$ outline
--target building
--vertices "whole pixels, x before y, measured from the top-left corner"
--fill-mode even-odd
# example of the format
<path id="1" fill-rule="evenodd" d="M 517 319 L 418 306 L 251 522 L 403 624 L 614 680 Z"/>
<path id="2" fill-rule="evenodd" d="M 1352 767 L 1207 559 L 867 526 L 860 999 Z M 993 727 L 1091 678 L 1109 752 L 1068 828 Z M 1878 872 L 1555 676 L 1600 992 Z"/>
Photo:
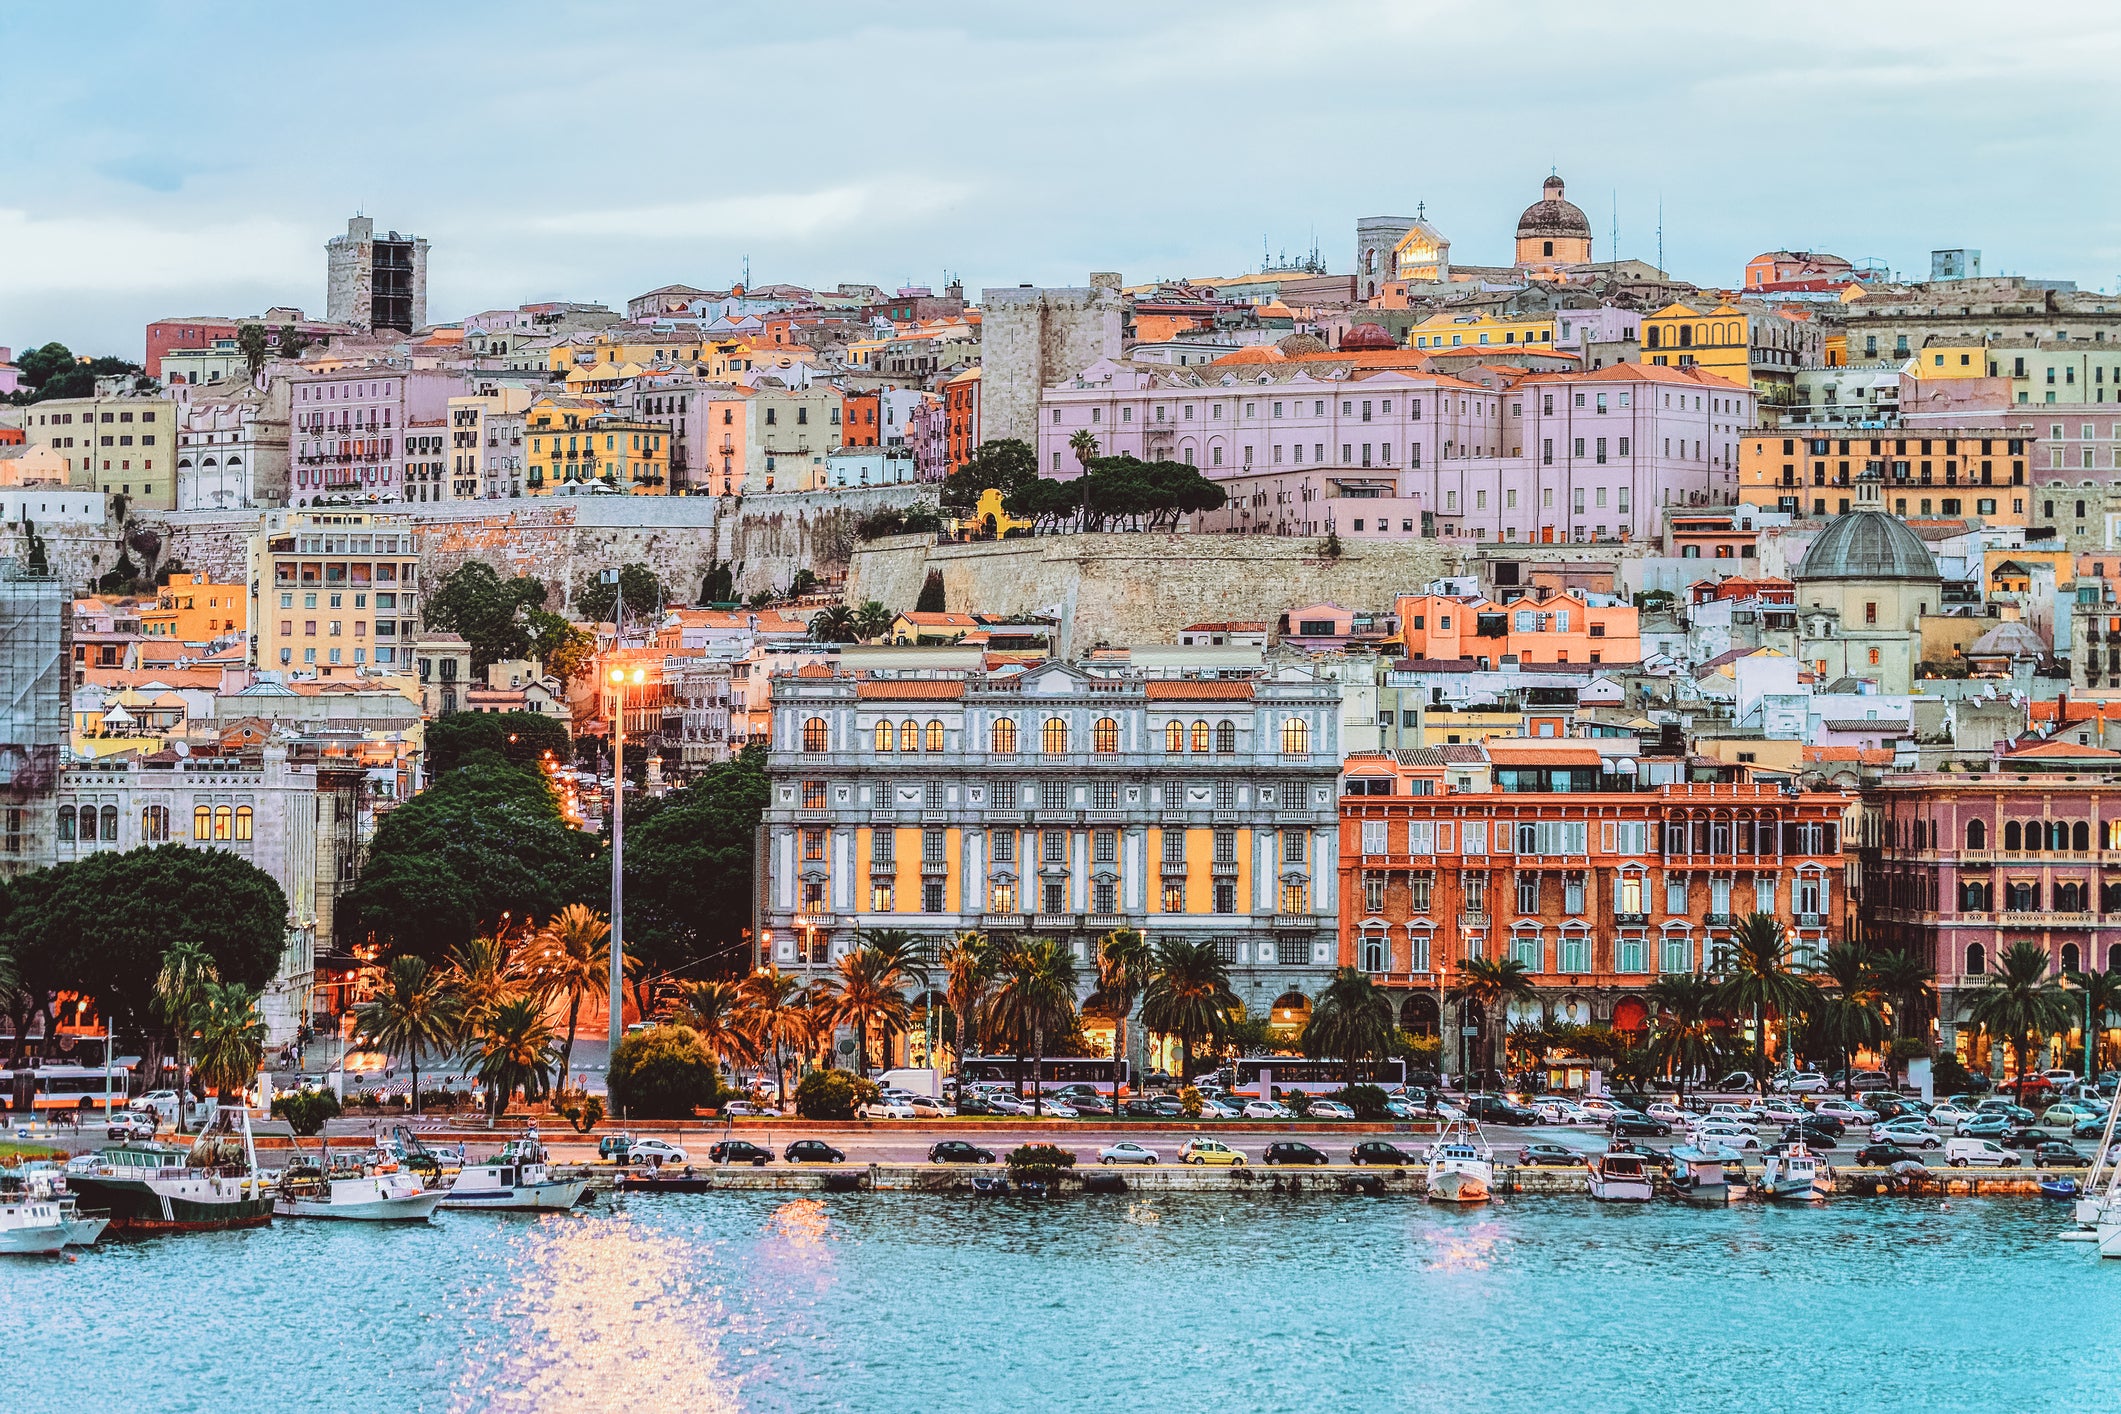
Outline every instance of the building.
<path id="1" fill-rule="evenodd" d="M 354 678 L 366 666 L 401 672 L 408 665 L 412 640 L 419 631 L 419 563 L 408 518 L 350 510 L 271 512 L 264 528 L 252 537 L 249 554 L 251 658 L 253 665 L 306 676 Z"/>
<path id="2" fill-rule="evenodd" d="M 1592 260 L 1593 242 L 1588 221 L 1581 209 L 1566 200 L 1564 181 L 1552 174 L 1542 183 L 1542 198 L 1522 212 L 1515 233 L 1515 265 L 1529 277 L 1538 281 L 1562 277 L 1563 267 L 1587 264 Z"/>
<path id="3" fill-rule="evenodd" d="M 1506 603 L 1439 595 L 1401 595 L 1394 604 L 1406 657 L 1432 661 L 1474 661 L 1482 671 L 1507 665 L 1594 664 L 1631 664 L 1641 661 L 1638 608 L 1620 603 L 1593 603 L 1583 595 L 1562 593 L 1545 596 L 1533 592 Z"/>
<path id="4" fill-rule="evenodd" d="M 1977 517 L 1989 525 L 2025 526 L 2028 518 L 2027 437 L 1998 434 L 1999 429 L 1971 427 L 1894 427 L 1888 435 L 1815 435 L 1823 431 L 1845 432 L 1850 429 L 1748 429 L 1739 442 L 1739 500 L 1798 518 L 1845 514 L 1851 509 L 1855 480 L 1869 470 L 1881 477 L 1880 494 L 1897 516 L 1956 518 Z"/>
<path id="5" fill-rule="evenodd" d="M 145 509 L 172 509 L 176 503 L 175 467 L 177 444 L 176 404 L 171 399 L 126 394 L 76 399 L 53 399 L 34 404 L 24 412 L 23 424 L 30 446 L 57 450 L 65 460 L 69 481 L 76 486 L 92 486 L 108 496 L 124 496 L 129 505 Z"/>
<path id="6" fill-rule="evenodd" d="M 349 220 L 346 233 L 327 241 L 327 320 L 363 331 L 389 329 L 408 334 L 427 325 L 428 241 L 393 231 L 377 237 L 372 218 L 358 216 Z"/>
<path id="7" fill-rule="evenodd" d="M 54 809 L 62 755 L 68 743 L 72 645 L 71 603 L 66 585 L 39 562 L 40 545 L 33 541 L 29 563 L 0 558 L 0 663 L 9 689 L 0 702 L 0 879 L 48 866 L 55 861 Z"/>
<path id="8" fill-rule="evenodd" d="M 291 432 L 288 406 L 290 383 L 276 378 L 267 389 L 256 388 L 247 381 L 198 389 L 177 405 L 176 508 L 180 510 L 233 510 L 285 505 L 289 494 Z"/>
<path id="9" fill-rule="evenodd" d="M 190 383 L 192 373 L 225 368 L 248 370 L 237 355 L 241 329 L 253 323 L 264 329 L 268 353 L 284 357 L 290 347 L 321 347 L 333 338 L 355 332 L 350 325 L 308 318 L 297 308 L 274 307 L 255 317 L 198 316 L 161 318 L 145 326 L 146 373 L 168 385 L 181 378 Z M 169 355 L 181 351 L 194 355 L 202 362 L 168 363 Z M 285 338 L 289 331 L 295 336 L 291 342 Z"/>
<path id="10" fill-rule="evenodd" d="M 1043 289 L 1026 286 L 982 291 L 980 422 L 984 439 L 1037 440 L 1041 395 L 1099 361 L 1118 358 L 1122 351 L 1123 301 L 1117 274 L 1095 273 L 1088 287 Z"/>
<path id="11" fill-rule="evenodd" d="M 953 471 L 966 464 L 983 440 L 980 418 L 980 398 L 981 370 L 975 366 L 945 382 L 943 390 L 945 418 L 945 455 L 948 468 Z"/>
<path id="12" fill-rule="evenodd" d="M 1822 362 L 1822 336 L 1817 325 L 1785 311 L 1705 301 L 1675 301 L 1641 318 L 1640 333 L 1644 360 L 1656 366 L 1698 367 L 1727 380 L 1754 389 L 1766 403 L 1793 403 L 1796 371 Z"/>
<path id="13" fill-rule="evenodd" d="M 415 633 L 411 646 L 422 718 L 430 718 L 464 710 L 465 695 L 472 685 L 470 645 L 460 635 L 439 631 Z"/>
<path id="14" fill-rule="evenodd" d="M 837 390 L 823 385 L 797 390 L 766 381 L 753 388 L 720 388 L 706 396 L 706 432 L 702 483 L 721 495 L 820 489 L 826 482 L 826 457 L 840 445 L 841 399 Z"/>
<path id="15" fill-rule="evenodd" d="M 150 637 L 200 644 L 247 632 L 248 588 L 243 582 L 215 583 L 200 573 L 174 572 L 158 592 L 155 607 L 141 611 L 141 632 Z"/>
<path id="16" fill-rule="evenodd" d="M 1395 278 L 1395 251 L 1416 224 L 1419 218 L 1398 216 L 1369 216 L 1358 218 L 1355 234 L 1355 254 L 1352 266 L 1356 279 L 1356 297 L 1359 302 L 1367 303 L 1381 294 L 1386 283 Z"/>
<path id="17" fill-rule="evenodd" d="M 526 414 L 536 397 L 528 388 L 500 387 L 489 393 L 451 397 L 447 404 L 448 470 L 451 499 L 507 498 L 522 495 L 527 469 L 524 455 Z"/>
<path id="18" fill-rule="evenodd" d="M 1419 1033 L 1452 1036 L 1477 1027 L 1477 1038 L 1443 1052 L 1449 1070 L 1500 1066 L 1502 1038 L 1518 1022 L 1604 1024 L 1640 1039 L 1653 1015 L 1648 989 L 1659 976 L 1707 972 L 1743 916 L 1766 911 L 1785 923 L 1800 958 L 1817 958 L 1840 938 L 1841 823 L 1849 802 L 1836 793 L 1791 794 L 1780 786 L 1745 782 L 1647 784 L 1588 742 L 1490 739 L 1485 743 L 1349 758 L 1341 802 L 1339 963 L 1361 969 L 1392 994 L 1401 1025 Z M 1495 1018 L 1448 999 L 1458 969 L 1470 958 L 1516 958 L 1531 976 L 1536 993 Z"/>
<path id="19" fill-rule="evenodd" d="M 1824 683 L 1845 676 L 1869 681 L 1888 694 L 1908 692 L 1921 656 L 1921 619 L 1942 604 L 1943 583 L 1935 560 L 1921 538 L 1882 504 L 1878 474 L 1868 470 L 1857 478 L 1855 509 L 1834 518 L 1812 542 L 1793 577 L 1797 592 L 1800 657 Z"/>
<path id="20" fill-rule="evenodd" d="M 1238 993 L 1256 1015 L 1290 994 L 1314 993 L 1332 974 L 1338 878 L 1334 783 L 1340 767 L 1338 688 L 1320 680 L 1166 680 L 1094 675 L 1063 661 L 1018 670 L 920 679 L 862 677 L 817 666 L 772 679 L 771 801 L 762 825 L 763 893 L 758 916 L 759 964 L 820 971 L 856 944 L 858 930 L 909 927 L 937 946 L 962 929 L 1062 939 L 1075 955 L 1088 989 L 1095 938 L 1116 927 L 1140 928 L 1151 939 L 1212 940 L 1230 966 Z"/>
<path id="21" fill-rule="evenodd" d="M 415 370 L 368 364 L 302 368 L 288 375 L 288 404 L 291 422 L 292 502 L 298 506 L 402 501 L 408 437 L 415 422 L 429 428 L 446 421 L 450 399 L 465 392 L 461 376 L 445 370 Z"/>

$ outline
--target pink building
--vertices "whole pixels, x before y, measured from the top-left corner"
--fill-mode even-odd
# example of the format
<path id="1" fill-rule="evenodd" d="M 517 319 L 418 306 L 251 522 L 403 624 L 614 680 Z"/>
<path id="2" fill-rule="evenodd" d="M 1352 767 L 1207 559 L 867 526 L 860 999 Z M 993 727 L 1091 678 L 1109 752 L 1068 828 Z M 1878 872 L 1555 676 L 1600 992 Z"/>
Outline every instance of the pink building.
<path id="1" fill-rule="evenodd" d="M 432 424 L 446 419 L 449 398 L 469 392 L 465 380 L 450 371 L 361 366 L 322 371 L 304 370 L 290 374 L 290 495 L 295 506 L 314 505 L 327 496 L 386 502 L 404 499 L 407 433 L 412 423 Z"/>
<path id="2" fill-rule="evenodd" d="M 1659 534 L 1661 507 L 1734 504 L 1738 435 L 1754 419 L 1754 393 L 1698 369 L 1625 364 L 1570 373 L 1536 373 L 1482 366 L 1477 380 L 1437 374 L 1418 353 L 1289 355 L 1268 346 L 1196 367 L 1146 366 L 1103 360 L 1041 397 L 1037 451 L 1041 472 L 1064 480 L 1080 472 L 1070 439 L 1086 430 L 1097 438 L 1101 454 L 1186 462 L 1227 486 L 1232 501 L 1224 510 L 1197 518 L 1196 529 L 1308 535 L 1433 536 L 1519 543 L 1637 539 Z"/>
<path id="3" fill-rule="evenodd" d="M 12 394 L 19 390 L 19 371 L 11 361 L 11 349 L 0 345 L 0 396 Z"/>

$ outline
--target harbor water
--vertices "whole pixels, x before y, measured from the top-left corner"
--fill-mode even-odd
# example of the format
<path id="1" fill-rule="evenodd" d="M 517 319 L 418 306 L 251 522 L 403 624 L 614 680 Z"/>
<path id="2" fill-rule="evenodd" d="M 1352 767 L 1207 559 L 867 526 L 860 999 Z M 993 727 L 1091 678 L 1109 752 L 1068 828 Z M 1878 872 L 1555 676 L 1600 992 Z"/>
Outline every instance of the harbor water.
<path id="1" fill-rule="evenodd" d="M 71 1260 L 12 1260 L 0 1266 L 0 1335 L 10 1407 L 190 1410 L 995 1410 L 1467 1408 L 1517 1410 L 2032 1410 L 2096 1405 L 2121 1391 L 2121 1265 L 2055 1239 L 2068 1220 L 2056 1207 L 2020 1199 L 1844 1200 L 1813 1206 L 1608 1206 L 1551 1197 L 1448 1212 L 1409 1199 L 1125 1194 L 1054 1201 L 748 1192 L 624 1199 L 589 1211 L 539 1217 L 450 1212 L 415 1228 L 291 1221 L 249 1232 L 105 1242 Z"/>

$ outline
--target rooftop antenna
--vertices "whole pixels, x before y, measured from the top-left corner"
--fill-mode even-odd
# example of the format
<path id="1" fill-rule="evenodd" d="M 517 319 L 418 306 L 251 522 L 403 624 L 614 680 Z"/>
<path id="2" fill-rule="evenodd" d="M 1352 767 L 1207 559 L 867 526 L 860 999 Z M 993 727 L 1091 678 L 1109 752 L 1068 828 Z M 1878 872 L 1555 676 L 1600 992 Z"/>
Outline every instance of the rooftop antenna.
<path id="1" fill-rule="evenodd" d="M 1665 273 L 1664 236 L 1662 218 L 1662 199 L 1660 194 L 1658 204 L 1657 231 L 1658 268 L 1661 278 Z"/>
<path id="2" fill-rule="evenodd" d="M 1617 189 L 1612 191 L 1612 236 L 1609 248 L 1609 267 L 1617 271 L 1618 252 Z"/>

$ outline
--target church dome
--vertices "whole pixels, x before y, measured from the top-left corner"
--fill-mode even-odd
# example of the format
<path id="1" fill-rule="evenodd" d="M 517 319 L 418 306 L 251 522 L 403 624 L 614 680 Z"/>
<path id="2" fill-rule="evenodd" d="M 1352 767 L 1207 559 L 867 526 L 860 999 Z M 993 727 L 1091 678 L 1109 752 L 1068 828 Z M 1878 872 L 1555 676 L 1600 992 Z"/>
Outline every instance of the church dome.
<path id="1" fill-rule="evenodd" d="M 1295 358 L 1329 351 L 1327 344 L 1315 336 L 1307 333 L 1297 333 L 1289 335 L 1278 341 L 1275 346 L 1284 357 Z"/>
<path id="2" fill-rule="evenodd" d="M 1587 219 L 1578 207 L 1564 199 L 1565 183 L 1557 176 L 1550 176 L 1543 185 L 1543 199 L 1529 207 L 1521 215 L 1516 234 L 1519 239 L 1560 238 L 1588 238 L 1592 232 Z"/>
<path id="3" fill-rule="evenodd" d="M 1838 580 L 1873 581 L 1905 580 L 1937 581 L 1942 578 L 1932 555 L 1920 537 L 1903 522 L 1879 509 L 1859 508 L 1836 516 L 1812 543 L 1794 577 L 1799 582 Z"/>
<path id="4" fill-rule="evenodd" d="M 1361 322 L 1352 325 L 1341 335 L 1340 351 L 1369 351 L 1390 350 L 1399 347 L 1398 341 L 1383 325 L 1372 322 Z"/>

